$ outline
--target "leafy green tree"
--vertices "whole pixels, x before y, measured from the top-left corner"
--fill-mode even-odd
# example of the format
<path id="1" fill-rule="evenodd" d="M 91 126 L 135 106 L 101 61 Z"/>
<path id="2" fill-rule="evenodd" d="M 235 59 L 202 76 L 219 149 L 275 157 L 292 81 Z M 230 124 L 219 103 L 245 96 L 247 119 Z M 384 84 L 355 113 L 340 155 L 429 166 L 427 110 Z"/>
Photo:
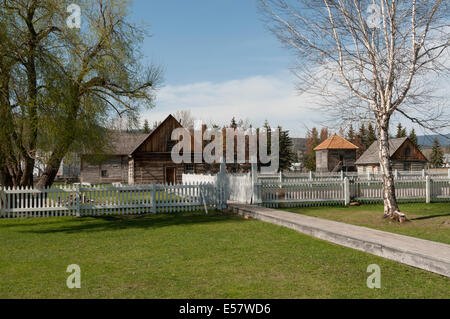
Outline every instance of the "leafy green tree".
<path id="1" fill-rule="evenodd" d="M 67 8 L 71 1 L 59 0 L 24 0 L 18 1 L 4 0 L 0 8 L 0 24 L 2 43 L 0 54 L 2 73 L 9 76 L 9 83 L 14 83 L 13 87 L 1 87 L 1 95 L 10 97 L 1 103 L 2 115 L 0 126 L 9 121 L 13 127 L 0 138 L 8 140 L 5 144 L 7 161 L 3 161 L 1 172 L 9 172 L 3 179 L 12 179 L 15 185 L 31 186 L 33 182 L 33 171 L 36 157 L 45 158 L 45 169 L 36 187 L 48 186 L 52 184 L 62 160 L 69 152 L 94 150 L 105 143 L 106 132 L 103 128 L 109 117 L 114 113 L 136 121 L 141 107 L 151 107 L 160 75 L 159 68 L 152 66 L 146 67 L 141 64 L 140 45 L 146 35 L 146 29 L 128 22 L 127 2 L 117 0 L 83 0 L 76 2 L 82 9 L 82 29 L 70 29 L 66 24 Z M 5 56 L 12 60 L 4 66 Z"/>
<path id="2" fill-rule="evenodd" d="M 441 150 L 439 142 L 437 138 L 438 137 L 435 137 L 433 142 L 432 151 L 430 159 L 430 163 L 434 168 L 438 168 L 442 167 L 444 163 L 444 159 L 442 150 Z"/>

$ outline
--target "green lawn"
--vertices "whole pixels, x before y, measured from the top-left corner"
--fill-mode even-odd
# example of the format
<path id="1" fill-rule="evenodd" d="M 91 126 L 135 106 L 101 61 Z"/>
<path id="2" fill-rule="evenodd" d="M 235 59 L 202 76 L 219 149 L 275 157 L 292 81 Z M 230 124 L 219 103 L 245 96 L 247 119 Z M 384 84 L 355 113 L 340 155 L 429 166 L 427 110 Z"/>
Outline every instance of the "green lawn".
<path id="1" fill-rule="evenodd" d="M 296 232 L 292 230 L 255 220 L 246 220 L 236 216 L 213 212 L 208 215 L 200 213 L 127 217 L 76 218 L 68 217 L 42 219 L 0 220 L 0 298 L 235 298 L 450 298 L 450 279 L 358 251 L 328 243 Z M 69 264 L 78 264 L 82 270 L 81 289 L 67 289 L 66 284 L 66 269 Z M 366 285 L 368 274 L 366 270 L 369 264 L 378 264 L 381 268 L 381 289 L 369 289 Z"/>
<path id="2" fill-rule="evenodd" d="M 399 224 L 388 219 L 383 219 L 383 205 L 365 205 L 349 207 L 336 206 L 332 207 L 314 207 L 286 208 L 285 210 L 311 216 L 323 218 L 356 225 L 369 227 L 381 230 L 424 239 L 450 244 L 450 202 L 445 203 L 439 203 L 425 204 L 421 203 L 407 204 L 400 205 L 400 210 L 406 214 L 410 221 L 406 223 Z"/>

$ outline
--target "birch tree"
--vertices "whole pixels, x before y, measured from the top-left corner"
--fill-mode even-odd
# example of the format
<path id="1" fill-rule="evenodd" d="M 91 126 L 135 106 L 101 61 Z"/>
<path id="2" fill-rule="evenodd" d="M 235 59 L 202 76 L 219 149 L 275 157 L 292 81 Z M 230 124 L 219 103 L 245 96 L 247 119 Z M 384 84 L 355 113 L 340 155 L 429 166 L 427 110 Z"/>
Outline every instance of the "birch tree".
<path id="1" fill-rule="evenodd" d="M 450 2 L 446 0 L 300 0 L 296 1 L 280 0 L 260 0 L 260 6 L 268 27 L 286 47 L 293 51 L 297 59 L 295 73 L 299 79 L 299 90 L 320 97 L 320 105 L 334 118 L 343 121 L 372 121 L 376 126 L 380 166 L 383 182 L 384 217 L 402 222 L 406 220 L 405 214 L 400 212 L 396 198 L 389 149 L 389 127 L 392 116 L 401 116 L 427 129 L 438 131 L 449 127 L 448 107 L 443 104 L 436 86 L 438 75 L 441 81 L 449 72 L 449 38 Z"/>

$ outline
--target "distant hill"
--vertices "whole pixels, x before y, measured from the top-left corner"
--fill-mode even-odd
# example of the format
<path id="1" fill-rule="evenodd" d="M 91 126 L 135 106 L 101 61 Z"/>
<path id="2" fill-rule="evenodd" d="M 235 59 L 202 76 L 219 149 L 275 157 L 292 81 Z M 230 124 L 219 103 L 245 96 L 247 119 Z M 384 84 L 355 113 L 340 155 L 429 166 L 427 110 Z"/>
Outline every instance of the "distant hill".
<path id="1" fill-rule="evenodd" d="M 437 135 L 430 135 L 418 136 L 418 144 L 422 146 L 423 147 L 432 147 L 433 143 L 435 137 L 437 137 L 440 145 L 443 146 L 450 146 L 450 133 L 443 136 Z"/>

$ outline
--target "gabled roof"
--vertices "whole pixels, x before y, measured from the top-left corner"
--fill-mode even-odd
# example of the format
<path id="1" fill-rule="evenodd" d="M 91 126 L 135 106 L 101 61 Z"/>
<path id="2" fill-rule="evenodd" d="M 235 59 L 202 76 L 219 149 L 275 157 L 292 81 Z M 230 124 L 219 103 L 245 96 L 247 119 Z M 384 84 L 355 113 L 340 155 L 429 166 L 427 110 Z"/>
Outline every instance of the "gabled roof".
<path id="1" fill-rule="evenodd" d="M 154 133 L 162 127 L 168 120 L 172 119 L 178 124 L 180 128 L 184 128 L 183 127 L 176 118 L 169 114 L 170 115 L 149 134 L 138 144 L 134 146 L 128 154 L 129 155 L 133 154 L 136 150 L 150 138 L 153 134 Z"/>
<path id="2" fill-rule="evenodd" d="M 127 155 L 138 145 L 142 143 L 150 134 L 135 133 L 121 132 L 116 131 L 110 133 L 109 138 L 110 144 L 106 152 L 112 155 Z"/>
<path id="3" fill-rule="evenodd" d="M 378 143 L 378 141 L 375 141 L 361 156 L 355 163 L 357 164 L 355 165 L 374 164 L 379 164 Z M 408 138 L 405 137 L 401 138 L 389 139 L 389 146 L 390 156 L 392 157 L 397 150 L 403 145 Z"/>
<path id="4" fill-rule="evenodd" d="M 350 142 L 344 138 L 341 137 L 336 134 L 334 134 L 316 147 L 317 148 L 314 148 L 315 151 L 329 149 L 359 149 L 359 147 Z"/>

